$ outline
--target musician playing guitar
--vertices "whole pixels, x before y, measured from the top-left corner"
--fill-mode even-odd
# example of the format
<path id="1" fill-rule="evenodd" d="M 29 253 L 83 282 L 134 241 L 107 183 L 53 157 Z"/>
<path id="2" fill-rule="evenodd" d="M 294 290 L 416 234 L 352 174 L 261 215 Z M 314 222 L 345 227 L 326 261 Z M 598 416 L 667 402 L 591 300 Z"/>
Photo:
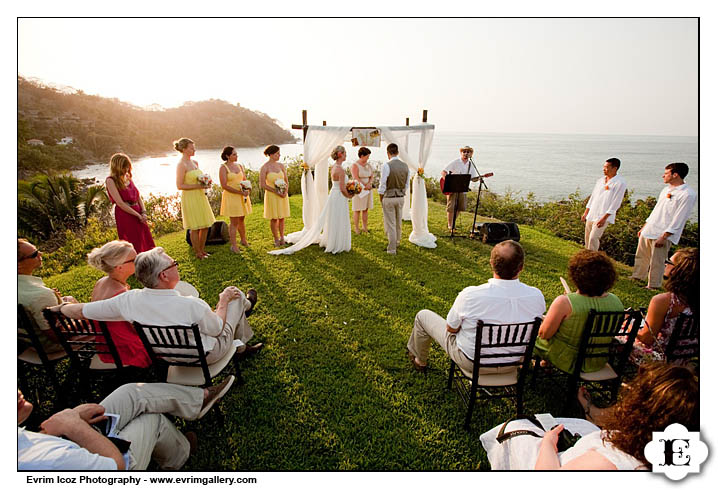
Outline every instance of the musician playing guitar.
<path id="1" fill-rule="evenodd" d="M 479 175 L 474 167 L 469 161 L 473 154 L 474 150 L 469 146 L 465 146 L 459 149 L 461 157 L 449 163 L 444 169 L 441 174 L 440 184 L 443 192 L 444 184 L 444 178 L 449 174 L 471 174 L 471 180 L 475 182 L 479 180 Z M 450 232 L 452 231 L 452 224 L 455 223 L 454 218 L 454 212 L 456 205 L 456 201 L 458 198 L 457 218 L 460 211 L 466 210 L 466 192 L 460 193 L 445 193 L 447 196 L 447 203 L 446 207 L 447 215 L 447 225 Z"/>

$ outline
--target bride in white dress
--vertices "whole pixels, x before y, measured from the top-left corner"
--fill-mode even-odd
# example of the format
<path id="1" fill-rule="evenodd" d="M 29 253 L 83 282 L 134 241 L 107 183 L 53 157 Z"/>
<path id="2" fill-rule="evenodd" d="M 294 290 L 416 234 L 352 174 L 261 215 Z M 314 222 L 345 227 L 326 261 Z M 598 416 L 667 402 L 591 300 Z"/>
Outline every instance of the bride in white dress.
<path id="1" fill-rule="evenodd" d="M 348 200 L 352 197 L 346 189 L 347 175 L 341 164 L 346 160 L 346 149 L 342 146 L 337 146 L 333 151 L 331 156 L 335 163 L 331 168 L 332 187 L 325 205 L 315 225 L 304 233 L 298 242 L 287 248 L 269 251 L 269 253 L 276 255 L 293 253 L 319 241 L 319 246 L 325 248 L 325 252 L 334 254 L 351 250 L 351 226 L 349 212 Z"/>

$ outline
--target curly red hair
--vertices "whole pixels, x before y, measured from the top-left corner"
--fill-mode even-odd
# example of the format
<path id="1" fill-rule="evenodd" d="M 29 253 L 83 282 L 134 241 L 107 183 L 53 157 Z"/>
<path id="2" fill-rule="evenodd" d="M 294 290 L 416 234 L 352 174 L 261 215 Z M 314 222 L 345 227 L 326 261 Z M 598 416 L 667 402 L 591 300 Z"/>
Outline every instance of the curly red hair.
<path id="1" fill-rule="evenodd" d="M 585 249 L 578 252 L 571 257 L 568 264 L 568 272 L 571 279 L 577 287 L 581 294 L 591 297 L 596 297 L 601 296 L 612 288 L 617 278 L 617 275 L 613 264 L 608 256 L 603 252 L 593 251 Z"/>
<path id="2" fill-rule="evenodd" d="M 644 363 L 640 368 L 637 376 L 623 391 L 619 402 L 608 411 L 603 427 L 606 431 L 603 439 L 612 443 L 615 447 L 639 460 L 650 468 L 650 464 L 645 458 L 643 451 L 645 447 L 653 438 L 653 432 L 663 431 L 671 423 L 680 423 L 690 431 L 699 431 L 699 391 L 698 382 L 693 372 L 686 367 L 660 363 Z"/>

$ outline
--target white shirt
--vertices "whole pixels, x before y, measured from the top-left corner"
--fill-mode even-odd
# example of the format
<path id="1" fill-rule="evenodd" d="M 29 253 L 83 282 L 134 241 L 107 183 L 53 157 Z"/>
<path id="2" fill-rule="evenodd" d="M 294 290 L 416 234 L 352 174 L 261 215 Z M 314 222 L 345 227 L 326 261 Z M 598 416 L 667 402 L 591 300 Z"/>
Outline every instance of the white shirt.
<path id="1" fill-rule="evenodd" d="M 667 239 L 674 244 L 678 243 L 687 220 L 697 200 L 697 193 L 685 183 L 679 186 L 667 186 L 661 191 L 656 205 L 647 219 L 645 226 L 641 232 L 641 236 L 650 239 L 657 239 L 665 232 L 672 233 Z M 667 197 L 670 193 L 671 197 Z"/>
<path id="2" fill-rule="evenodd" d="M 54 436 L 28 431 L 18 426 L 18 469 L 31 471 L 48 470 L 54 471 L 61 470 L 117 470 L 116 462 L 111 458 L 92 453 L 74 442 Z"/>
<path id="3" fill-rule="evenodd" d="M 165 326 L 182 325 L 186 326 L 198 323 L 202 344 L 207 353 L 216 345 L 215 337 L 219 336 L 223 328 L 222 319 L 214 313 L 207 303 L 199 298 L 183 296 L 175 289 L 145 289 L 134 289 L 108 299 L 85 304 L 82 311 L 85 318 L 103 321 L 135 321 L 147 325 Z M 156 352 L 164 352 L 160 348 Z"/>
<path id="4" fill-rule="evenodd" d="M 598 179 L 586 207 L 589 211 L 586 217 L 586 222 L 594 222 L 599 220 L 608 213 L 607 223 L 612 225 L 615 221 L 615 216 L 617 211 L 621 205 L 627 186 L 625 181 L 620 175 L 616 175 L 607 182 L 605 182 L 605 176 Z"/>
<path id="5" fill-rule="evenodd" d="M 468 159 L 465 164 L 460 158 L 449 163 L 444 169 L 445 172 L 455 174 L 470 174 L 472 179 L 479 177 L 479 175 L 474 167 Z"/>
<path id="6" fill-rule="evenodd" d="M 476 328 L 477 320 L 481 319 L 486 323 L 496 324 L 529 322 L 542 315 L 546 309 L 545 300 L 540 290 L 522 283 L 518 279 L 512 280 L 505 280 L 492 278 L 485 284 L 478 286 L 470 286 L 460 292 L 447 316 L 447 324 L 454 329 L 462 327 L 456 335 L 456 343 L 460 350 L 469 358 L 473 360 L 476 337 Z M 518 348 L 502 348 L 482 350 L 482 354 L 522 351 Z M 491 358 L 487 363 L 511 362 L 515 358 Z M 485 332 L 484 342 L 488 343 L 488 333 Z"/>
<path id="7" fill-rule="evenodd" d="M 378 190 L 378 194 L 383 195 L 386 193 L 387 188 L 386 187 L 388 177 L 390 173 L 389 161 L 390 162 L 396 159 L 399 159 L 398 156 L 394 156 L 387 162 L 382 165 L 380 173 L 380 184 Z M 410 183 L 410 177 L 411 173 L 410 170 L 407 174 L 407 178 L 405 188 L 405 195 L 408 194 L 408 191 Z"/>

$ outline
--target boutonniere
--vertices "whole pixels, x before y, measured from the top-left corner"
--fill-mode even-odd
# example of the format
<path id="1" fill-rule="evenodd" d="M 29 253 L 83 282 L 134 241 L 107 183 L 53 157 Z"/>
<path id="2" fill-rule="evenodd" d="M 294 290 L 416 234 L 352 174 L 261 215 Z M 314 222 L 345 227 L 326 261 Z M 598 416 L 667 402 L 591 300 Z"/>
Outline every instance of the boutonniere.
<path id="1" fill-rule="evenodd" d="M 673 198 L 672 197 L 672 194 L 669 192 L 666 197 L 669 199 Z"/>
<path id="2" fill-rule="evenodd" d="M 609 188 L 610 190 L 609 185 L 605 185 L 605 190 L 609 190 Z"/>

